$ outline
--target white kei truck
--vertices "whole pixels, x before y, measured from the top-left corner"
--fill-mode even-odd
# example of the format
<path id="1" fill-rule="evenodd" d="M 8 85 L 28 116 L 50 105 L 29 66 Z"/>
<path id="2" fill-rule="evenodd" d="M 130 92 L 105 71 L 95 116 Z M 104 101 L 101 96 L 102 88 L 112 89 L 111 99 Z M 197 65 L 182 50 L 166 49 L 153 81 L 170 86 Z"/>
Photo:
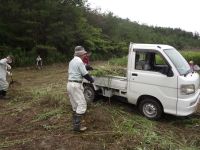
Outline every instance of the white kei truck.
<path id="1" fill-rule="evenodd" d="M 92 85 L 86 80 L 83 81 L 84 93 L 85 99 L 88 101 L 93 101 L 97 93 L 106 97 L 119 96 L 124 98 L 128 103 L 135 104 L 138 108 L 142 115 L 143 115 L 149 119 L 157 120 L 161 117 L 163 113 L 171 114 L 178 116 L 187 116 L 195 112 L 197 109 L 200 97 L 200 83 L 199 74 L 191 69 L 188 63 L 180 53 L 173 47 L 168 45 L 156 44 L 142 44 L 130 43 L 129 50 L 128 58 L 128 62 L 126 76 L 111 76 L 93 77 L 95 81 Z"/>

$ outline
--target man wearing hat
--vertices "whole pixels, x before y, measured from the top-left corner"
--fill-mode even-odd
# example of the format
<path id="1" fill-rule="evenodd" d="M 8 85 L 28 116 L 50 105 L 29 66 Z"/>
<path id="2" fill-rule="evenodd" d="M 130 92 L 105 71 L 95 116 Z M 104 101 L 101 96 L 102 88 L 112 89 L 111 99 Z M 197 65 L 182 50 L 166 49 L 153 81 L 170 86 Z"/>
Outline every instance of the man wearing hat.
<path id="1" fill-rule="evenodd" d="M 8 57 L 7 55 L 7 57 L 0 60 L 0 98 L 2 99 L 6 99 L 9 97 L 6 97 L 7 92 L 9 85 L 6 79 L 7 74 L 10 75 L 12 75 L 8 70 L 12 69 L 10 68 L 12 67 L 8 64 L 11 64 L 13 59 L 13 57 L 9 55 Z"/>
<path id="2" fill-rule="evenodd" d="M 69 64 L 68 73 L 68 78 L 67 89 L 70 100 L 71 106 L 72 104 L 73 116 L 73 130 L 79 132 L 84 131 L 88 128 L 81 126 L 81 118 L 85 113 L 87 108 L 87 104 L 85 98 L 84 98 L 82 82 L 83 78 L 87 79 L 90 83 L 93 83 L 94 82 L 93 78 L 89 75 L 87 70 L 86 69 L 84 64 L 83 61 L 84 58 L 87 53 L 84 48 L 85 47 L 80 46 L 76 46 L 75 48 L 74 57 L 70 62 Z"/>

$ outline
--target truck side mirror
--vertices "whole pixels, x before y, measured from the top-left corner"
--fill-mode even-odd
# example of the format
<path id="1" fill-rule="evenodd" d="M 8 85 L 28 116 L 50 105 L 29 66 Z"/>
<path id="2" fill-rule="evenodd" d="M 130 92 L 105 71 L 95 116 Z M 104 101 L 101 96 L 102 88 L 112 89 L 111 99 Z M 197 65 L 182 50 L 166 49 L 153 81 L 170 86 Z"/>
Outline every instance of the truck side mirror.
<path id="1" fill-rule="evenodd" d="M 171 67 L 169 65 L 167 68 L 167 74 L 165 74 L 169 77 L 173 77 L 173 75 L 174 75 Z"/>
<path id="2" fill-rule="evenodd" d="M 173 76 L 173 72 L 170 66 L 164 66 L 161 71 L 161 73 L 168 76 L 168 77 L 172 77 Z"/>

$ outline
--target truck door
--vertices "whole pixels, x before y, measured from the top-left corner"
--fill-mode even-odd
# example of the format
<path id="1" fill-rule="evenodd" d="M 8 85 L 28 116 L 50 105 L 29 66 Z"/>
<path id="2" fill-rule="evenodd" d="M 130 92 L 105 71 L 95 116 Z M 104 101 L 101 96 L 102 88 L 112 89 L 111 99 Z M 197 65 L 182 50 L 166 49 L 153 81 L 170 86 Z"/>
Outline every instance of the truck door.
<path id="1" fill-rule="evenodd" d="M 129 102 L 135 104 L 140 96 L 151 96 L 160 101 L 164 109 L 164 112 L 175 114 L 176 113 L 177 97 L 177 78 L 173 73 L 169 64 L 161 53 L 150 50 L 135 50 L 133 56 L 132 65 L 131 63 L 131 68 L 128 74 L 128 98 Z"/>

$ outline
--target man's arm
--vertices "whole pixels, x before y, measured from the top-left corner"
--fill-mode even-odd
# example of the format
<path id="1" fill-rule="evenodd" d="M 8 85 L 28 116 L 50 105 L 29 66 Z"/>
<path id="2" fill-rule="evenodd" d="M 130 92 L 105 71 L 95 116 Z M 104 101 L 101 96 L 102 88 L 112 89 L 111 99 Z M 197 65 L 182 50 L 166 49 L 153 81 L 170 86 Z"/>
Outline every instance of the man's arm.
<path id="1" fill-rule="evenodd" d="M 94 79 L 88 74 L 84 75 L 83 77 L 91 83 L 95 82 L 94 81 Z"/>
<path id="2" fill-rule="evenodd" d="M 87 80 L 92 83 L 94 82 L 94 79 L 91 77 L 86 69 L 86 68 L 83 62 L 80 62 L 79 67 L 80 70 L 83 77 Z"/>
<path id="3" fill-rule="evenodd" d="M 12 67 L 8 64 L 6 64 L 7 70 L 10 70 L 11 68 Z"/>

